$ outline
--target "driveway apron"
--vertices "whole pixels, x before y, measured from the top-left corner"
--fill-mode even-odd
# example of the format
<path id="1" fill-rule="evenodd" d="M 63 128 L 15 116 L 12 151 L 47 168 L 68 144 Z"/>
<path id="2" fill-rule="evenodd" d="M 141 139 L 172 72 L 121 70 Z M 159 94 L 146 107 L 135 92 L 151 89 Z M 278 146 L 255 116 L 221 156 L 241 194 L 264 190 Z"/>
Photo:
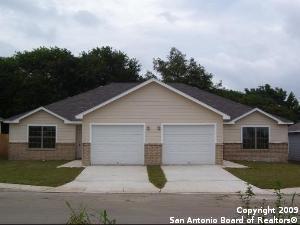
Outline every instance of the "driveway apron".
<path id="1" fill-rule="evenodd" d="M 241 191 L 245 191 L 247 186 L 244 181 L 234 176 L 230 173 L 224 170 L 221 166 L 213 165 L 206 165 L 196 166 L 189 165 L 185 166 L 163 166 L 162 168 L 166 176 L 168 181 L 162 191 L 164 193 L 195 193 L 199 192 L 206 193 L 235 193 Z M 255 193 L 265 193 L 265 191 L 256 187 L 252 187 Z"/>
<path id="2" fill-rule="evenodd" d="M 77 192 L 100 193 L 154 193 L 160 191 L 150 183 L 148 179 L 147 170 L 146 166 L 90 166 L 85 168 L 81 174 L 73 181 L 62 186 L 56 188 L 55 191 L 62 192 Z"/>

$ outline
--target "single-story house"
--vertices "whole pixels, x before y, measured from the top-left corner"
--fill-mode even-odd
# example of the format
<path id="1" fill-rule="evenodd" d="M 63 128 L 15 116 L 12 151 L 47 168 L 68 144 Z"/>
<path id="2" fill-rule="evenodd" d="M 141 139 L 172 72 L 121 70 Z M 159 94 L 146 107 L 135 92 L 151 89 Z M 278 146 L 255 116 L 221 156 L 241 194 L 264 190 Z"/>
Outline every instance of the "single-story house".
<path id="1" fill-rule="evenodd" d="M 288 161 L 288 125 L 292 123 L 288 120 L 265 112 L 260 109 L 247 106 L 185 84 L 177 83 L 164 83 L 155 79 L 151 79 L 141 83 L 112 83 L 86 92 L 10 118 L 6 120 L 10 127 L 9 140 L 10 144 L 9 159 L 18 160 L 37 160 L 82 159 L 83 165 L 112 164 L 139 164 L 143 165 L 156 164 L 222 164 L 223 159 L 230 160 Z"/>
<path id="2" fill-rule="evenodd" d="M 300 161 L 300 122 L 290 126 L 289 129 L 289 160 L 291 160 Z"/>
<path id="3" fill-rule="evenodd" d="M 1 116 L 0 118 L 0 135 L 2 132 L 2 124 L 4 120 Z"/>

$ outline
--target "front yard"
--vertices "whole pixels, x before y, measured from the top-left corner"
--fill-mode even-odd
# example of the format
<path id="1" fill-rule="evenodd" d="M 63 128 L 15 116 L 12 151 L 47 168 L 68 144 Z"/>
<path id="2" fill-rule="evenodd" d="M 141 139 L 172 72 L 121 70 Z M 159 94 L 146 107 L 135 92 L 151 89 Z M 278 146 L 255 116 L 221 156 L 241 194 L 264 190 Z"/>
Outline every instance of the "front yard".
<path id="1" fill-rule="evenodd" d="M 82 168 L 56 168 L 58 166 L 67 162 L 68 161 L 14 161 L 4 160 L 0 159 L 0 183 L 5 183 L 22 184 L 42 186 L 49 186 L 54 187 L 59 186 L 71 181 L 80 174 L 79 173 L 84 169 Z"/>
<path id="2" fill-rule="evenodd" d="M 292 163 L 277 163 L 255 162 L 237 161 L 237 163 L 250 167 L 248 168 L 226 168 L 226 170 L 243 180 L 251 184 L 260 188 L 267 189 L 273 189 L 278 187 L 283 188 L 300 187 L 300 164 Z"/>

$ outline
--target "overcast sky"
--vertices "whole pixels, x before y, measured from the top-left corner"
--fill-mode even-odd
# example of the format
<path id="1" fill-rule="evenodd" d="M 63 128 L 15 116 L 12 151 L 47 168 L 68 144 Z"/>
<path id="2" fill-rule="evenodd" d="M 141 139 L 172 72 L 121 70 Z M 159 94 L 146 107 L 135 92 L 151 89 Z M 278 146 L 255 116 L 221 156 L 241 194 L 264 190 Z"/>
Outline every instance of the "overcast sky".
<path id="1" fill-rule="evenodd" d="M 134 0 L 130 1 L 120 0 L 56 0 L 0 0 L 0 56 L 10 56 L 16 51 L 28 50 L 42 46 L 56 46 L 70 49 L 76 56 L 83 50 L 88 50 L 94 47 L 109 45 L 125 52 L 131 57 L 137 58 L 143 66 L 143 71 L 152 70 L 152 63 L 153 57 L 165 57 L 173 46 L 186 53 L 188 57 L 193 57 L 210 72 L 214 74 L 215 81 L 223 80 L 223 85 L 229 88 L 242 90 L 247 87 L 256 87 L 265 83 L 269 83 L 295 92 L 300 99 L 300 0 L 250 0 L 246 1 L 238 0 L 170 0 L 150 1 Z"/>

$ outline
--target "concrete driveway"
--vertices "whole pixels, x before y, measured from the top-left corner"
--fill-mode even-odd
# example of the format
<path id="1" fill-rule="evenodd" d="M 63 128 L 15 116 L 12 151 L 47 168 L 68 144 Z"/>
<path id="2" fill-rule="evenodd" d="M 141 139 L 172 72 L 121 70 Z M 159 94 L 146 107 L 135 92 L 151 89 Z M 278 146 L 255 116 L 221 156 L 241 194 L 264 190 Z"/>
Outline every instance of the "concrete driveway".
<path id="1" fill-rule="evenodd" d="M 198 192 L 207 193 L 233 193 L 241 191 L 245 191 L 246 187 L 246 183 L 242 180 L 234 176 L 230 173 L 225 170 L 220 166 L 214 165 L 208 165 L 194 166 L 189 165 L 185 166 L 161 166 L 166 176 L 168 181 L 165 186 L 162 190 L 163 193 L 194 193 Z M 263 194 L 266 192 L 256 187 L 253 187 L 254 192 Z"/>
<path id="2" fill-rule="evenodd" d="M 85 168 L 81 174 L 73 181 L 69 183 L 59 187 L 55 188 L 54 191 L 61 192 L 76 192 L 99 193 L 155 193 L 160 191 L 155 187 L 148 181 L 147 168 L 144 166 L 90 166 Z"/>

